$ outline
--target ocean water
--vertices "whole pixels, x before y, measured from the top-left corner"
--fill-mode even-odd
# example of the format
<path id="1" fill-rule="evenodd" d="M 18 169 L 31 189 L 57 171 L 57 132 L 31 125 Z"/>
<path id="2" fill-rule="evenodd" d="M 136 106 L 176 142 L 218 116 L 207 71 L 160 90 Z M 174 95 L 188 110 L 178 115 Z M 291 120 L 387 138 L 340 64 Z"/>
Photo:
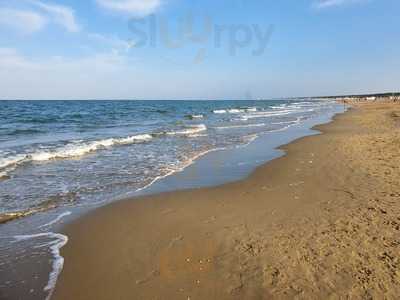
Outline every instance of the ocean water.
<path id="1" fill-rule="evenodd" d="M 0 299 L 50 299 L 64 264 L 60 249 L 68 242 L 69 236 L 59 233 L 63 223 L 72 221 L 90 210 L 112 201 L 135 195 L 219 184 L 245 177 L 257 166 L 282 154 L 276 147 L 303 136 L 316 133 L 309 129 L 315 125 L 327 122 L 337 113 L 343 112 L 342 106 L 332 101 L 312 100 L 307 101 L 293 100 L 267 101 L 0 101 L 0 216 L 14 216 L 19 213 L 28 216 L 0 225 Z"/>
<path id="2" fill-rule="evenodd" d="M 0 101 L 0 214 L 5 215 L 20 212 L 26 213 L 51 209 L 61 206 L 88 205 L 129 195 L 131 192 L 146 188 L 158 179 L 181 170 L 192 163 L 194 159 L 212 150 L 246 145 L 261 134 L 285 129 L 302 122 L 332 108 L 336 104 L 329 101 L 291 101 L 286 101 Z"/>

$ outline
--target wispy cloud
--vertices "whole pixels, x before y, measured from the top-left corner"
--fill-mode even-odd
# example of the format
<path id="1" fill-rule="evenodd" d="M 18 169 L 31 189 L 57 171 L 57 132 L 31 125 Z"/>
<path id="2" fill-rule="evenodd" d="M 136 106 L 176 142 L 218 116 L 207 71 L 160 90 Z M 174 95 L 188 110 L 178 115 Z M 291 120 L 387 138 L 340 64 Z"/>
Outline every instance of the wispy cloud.
<path id="1" fill-rule="evenodd" d="M 69 75 L 77 76 L 82 70 L 89 72 L 94 69 L 105 72 L 117 71 L 128 67 L 129 57 L 113 52 L 100 52 L 86 56 L 72 58 L 61 56 L 52 56 L 44 58 L 33 58 L 20 53 L 17 49 L 11 48 L 0 48 L 0 74 L 6 73 L 10 73 L 14 71 L 41 71 L 43 74 L 48 73 L 51 77 L 51 72 L 55 72 L 59 75 L 69 73 Z"/>
<path id="2" fill-rule="evenodd" d="M 5 8 L 0 8 L 0 26 L 15 30 L 25 34 L 28 34 L 39 31 L 44 28 L 47 22 L 47 18 L 36 12 L 28 10 L 21 10 Z"/>
<path id="3" fill-rule="evenodd" d="M 120 91 L 133 84 L 132 80 L 138 76 L 130 67 L 131 63 L 128 57 L 112 52 L 101 52 L 80 57 L 73 58 L 62 56 L 39 57 L 35 58 L 30 57 L 12 48 L 0 48 L 0 89 L 2 92 L 1 97 L 9 99 L 23 98 L 30 99 L 55 99 L 61 97 L 69 99 L 78 99 L 96 97 L 111 97 L 116 90 Z"/>
<path id="4" fill-rule="evenodd" d="M 89 33 L 88 36 L 89 40 L 90 40 L 103 46 L 107 48 L 111 48 L 112 52 L 126 54 L 132 47 L 136 46 L 135 45 L 134 41 L 128 40 L 124 40 L 117 37 L 104 35 L 99 33 Z"/>
<path id="5" fill-rule="evenodd" d="M 19 54 L 17 50 L 12 48 L 0 48 L 0 68 L 3 70 L 8 70 L 18 68 L 30 69 L 36 66 L 35 65 L 32 61 L 30 61 L 23 56 Z"/>
<path id="6" fill-rule="evenodd" d="M 81 29 L 77 22 L 75 16 L 75 12 L 72 8 L 62 5 L 46 3 L 41 1 L 31 0 L 30 2 L 35 6 L 42 10 L 43 12 L 47 14 L 50 19 L 54 22 L 65 28 L 68 31 L 73 32 L 77 32 Z"/>
<path id="7" fill-rule="evenodd" d="M 136 16 L 145 16 L 155 12 L 161 5 L 161 0 L 96 0 L 99 5 L 103 8 L 122 13 L 128 14 Z"/>
<path id="8" fill-rule="evenodd" d="M 0 26 L 15 30 L 25 34 L 31 34 L 40 31 L 46 27 L 46 25 L 52 23 L 57 24 L 69 32 L 76 32 L 80 31 L 80 27 L 75 17 L 75 11 L 71 8 L 67 6 L 49 3 L 37 0 L 20 1 L 18 8 L 12 7 L 11 3 L 0 7 Z"/>
<path id="9" fill-rule="evenodd" d="M 316 0 L 318 1 L 314 2 L 314 7 L 321 9 L 344 5 L 358 3 L 362 2 L 366 2 L 368 0 Z"/>

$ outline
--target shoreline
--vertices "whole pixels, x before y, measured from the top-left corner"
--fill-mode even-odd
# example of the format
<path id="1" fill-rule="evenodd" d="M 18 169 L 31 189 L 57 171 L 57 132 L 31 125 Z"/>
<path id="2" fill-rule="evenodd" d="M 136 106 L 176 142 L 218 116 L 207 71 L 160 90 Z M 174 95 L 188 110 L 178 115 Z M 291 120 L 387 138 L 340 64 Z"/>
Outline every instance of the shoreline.
<path id="1" fill-rule="evenodd" d="M 131 192 L 115 196 L 110 200 L 104 199 L 98 203 L 102 202 L 107 204 L 133 197 L 141 196 L 143 194 L 148 194 L 148 190 L 150 190 L 150 194 L 153 193 L 152 188 L 153 185 L 162 180 L 171 176 L 174 176 L 182 172 L 197 162 L 203 157 L 213 152 L 224 151 L 231 151 L 232 149 L 246 147 L 255 140 L 263 136 L 273 134 L 277 132 L 285 131 L 294 126 L 300 125 L 299 117 L 297 121 L 283 122 L 286 126 L 282 128 L 270 130 L 264 132 L 253 134 L 248 136 L 249 140 L 241 144 L 231 146 L 212 148 L 205 150 L 203 150 L 195 154 L 182 163 L 182 165 L 166 173 L 153 178 L 147 183 Z M 53 211 L 56 209 L 62 209 L 63 205 L 60 205 L 55 202 L 50 201 L 33 207 L 22 210 L 18 210 L 0 213 L 0 225 L 25 218 L 33 216 L 39 213 L 44 213 Z M 217 185 L 226 183 L 220 181 Z M 337 111 L 331 114 L 341 113 Z M 198 187 L 204 187 L 201 183 Z M 273 149 L 278 149 L 279 145 Z M 163 192 L 162 188 L 161 190 L 157 192 Z M 327 121 L 323 121 L 320 123 L 324 123 Z M 339 110 L 336 107 L 335 110 Z M 311 121 L 314 118 L 310 118 Z M 228 182 L 233 180 L 227 180 Z M 92 205 L 90 202 L 88 205 Z M 298 137 L 293 138 L 297 139 Z M 241 178 L 236 179 L 240 180 Z"/>
<path id="2" fill-rule="evenodd" d="M 306 120 L 304 122 L 287 125 L 286 130 L 276 130 L 261 134 L 255 139 L 246 144 L 216 151 L 211 151 L 194 161 L 186 168 L 156 182 L 146 190 L 132 193 L 133 196 L 125 196 L 116 200 L 121 201 L 139 196 L 159 194 L 163 192 L 216 186 L 246 178 L 256 167 L 284 154 L 278 147 L 304 136 L 319 134 L 311 128 L 318 124 L 322 124 L 332 121 L 332 116 L 343 111 L 338 105 L 335 111 L 324 113 Z M 3 259 L 10 259 L 9 268 L 2 269 L 5 278 L 10 279 L 10 271 L 13 275 L 9 285 L 4 285 L 3 297 L 18 297 L 22 295 L 28 299 L 42 299 L 46 296 L 42 290 L 48 279 L 48 275 L 51 271 L 51 279 L 58 275 L 61 269 L 59 266 L 54 269 L 54 265 L 62 261 L 62 257 L 55 255 L 53 248 L 43 249 L 50 253 L 42 258 L 50 260 L 50 264 L 41 262 L 36 263 L 37 258 L 28 256 L 34 255 L 36 246 L 43 247 L 42 243 L 50 237 L 59 232 L 66 226 L 81 218 L 85 218 L 86 214 L 115 202 L 115 200 L 107 203 L 100 203 L 97 207 L 83 206 L 60 208 L 56 209 L 50 213 L 41 213 L 25 218 L 20 219 L 3 226 L 4 232 L 8 232 L 10 243 L 18 242 L 15 247 L 4 245 Z M 30 254 L 22 259 L 17 259 L 13 253 L 17 251 L 26 251 Z M 28 225 L 33 228 L 29 232 L 14 230 L 18 227 L 25 228 L 24 224 Z M 56 247 L 62 241 L 58 238 L 48 242 Z M 14 282 L 22 282 L 22 285 L 13 285 Z M 18 273 L 26 275 L 19 277 Z M 30 279 L 34 277 L 34 282 Z"/>
<path id="3" fill-rule="evenodd" d="M 316 125 L 309 129 L 312 131 L 318 131 L 315 133 L 311 133 L 305 136 L 296 139 L 286 144 L 274 148 L 278 151 L 283 151 L 283 154 L 264 163 L 251 172 L 249 176 L 234 182 L 229 182 L 221 185 L 208 187 L 201 187 L 200 190 L 208 190 L 229 188 L 232 185 L 240 184 L 241 182 L 250 180 L 254 176 L 262 169 L 266 168 L 277 160 L 283 159 L 289 155 L 288 147 L 292 144 L 298 143 L 305 139 L 324 134 L 324 127 L 336 122 L 338 118 L 345 114 L 350 113 L 350 112 L 338 113 L 333 116 L 327 124 Z M 176 193 L 187 193 L 196 192 L 199 190 L 195 188 L 196 189 L 186 189 L 188 190 L 162 192 L 157 194 L 144 195 L 123 200 L 118 201 L 99 208 L 78 219 L 71 224 L 66 226 L 67 231 L 67 235 L 74 234 L 72 227 L 81 226 L 78 224 L 82 223 L 91 218 L 96 218 L 95 215 L 107 210 L 111 210 L 115 207 L 125 204 L 129 206 L 128 202 L 142 202 L 152 200 L 155 198 L 164 198 L 168 197 L 169 199 Z M 58 299 L 58 291 L 56 287 L 55 299 Z M 152 207 L 153 204 L 148 203 L 143 205 L 146 206 Z M 163 212 L 169 215 L 169 210 Z M 162 206 L 166 203 L 157 203 Z M 60 282 L 62 282 L 62 274 L 61 276 Z M 64 249 L 60 250 L 63 254 Z M 180 240 L 180 236 L 176 239 Z M 162 202 L 166 201 L 163 199 Z"/>
<path id="4" fill-rule="evenodd" d="M 336 113 L 328 122 L 312 126 L 309 130 L 316 133 L 311 133 L 297 138 L 287 143 L 277 147 L 274 149 L 283 153 L 263 163 L 252 170 L 248 176 L 238 180 L 213 186 L 208 186 L 197 188 L 192 188 L 180 190 L 164 191 L 157 193 L 153 193 L 130 197 L 114 202 L 109 203 L 85 214 L 72 222 L 65 225 L 63 233 L 69 236 L 74 234 L 78 228 L 86 225 L 81 225 L 101 214 L 107 210 L 111 212 L 113 209 L 117 210 L 121 209 L 120 205 L 124 205 L 128 206 L 130 202 L 143 202 L 142 204 L 148 208 L 153 208 L 154 203 L 146 203 L 152 201 L 160 202 L 156 204 L 162 207 L 167 203 L 160 203 L 166 201 L 166 196 L 170 201 L 174 194 L 197 192 L 199 190 L 211 190 L 223 188 L 230 188 L 231 185 L 235 185 L 250 180 L 254 176 L 262 169 L 267 168 L 276 161 L 283 159 L 290 154 L 288 148 L 292 145 L 300 142 L 304 139 L 325 134 L 324 127 L 336 122 L 342 115 L 349 114 L 354 108 L 350 107 L 347 111 Z M 59 286 L 63 284 L 63 270 L 59 276 L 54 294 L 54 299 L 68 299 L 70 296 L 70 292 L 59 292 Z M 160 276 L 160 271 L 154 270 L 147 274 L 143 274 L 145 278 L 136 280 L 135 285 L 141 285 L 149 281 L 153 278 Z M 106 299 L 112 295 L 102 298 L 98 292 L 95 297 L 88 294 L 81 298 L 76 293 L 73 297 L 77 299 Z M 171 245 L 182 240 L 181 236 L 177 236 L 171 240 Z M 160 214 L 169 214 L 174 212 L 172 210 L 166 209 Z M 185 258 L 185 263 L 190 263 L 191 258 Z M 60 250 L 62 258 L 64 252 L 67 247 Z M 232 298 L 232 289 L 230 289 L 228 298 Z M 206 223 L 213 221 L 214 217 L 213 215 L 210 220 L 206 220 Z M 205 262 L 212 263 L 212 259 L 205 259 Z M 179 295 L 178 298 L 186 299 L 183 295 Z M 202 264 L 205 263 L 200 258 L 199 263 Z M 194 297 L 196 299 L 202 299 L 203 295 L 200 298 Z M 179 289 L 180 293 L 185 289 Z M 194 299 L 193 298 L 189 296 L 187 299 Z M 196 284 L 200 283 L 197 279 Z M 128 294 L 124 295 L 129 298 Z M 203 297 L 208 297 L 208 295 Z"/>
<path id="5" fill-rule="evenodd" d="M 172 299 L 222 299 L 306 296 L 323 297 L 335 295 L 361 297 L 369 295 L 392 297 L 399 292 L 399 273 L 392 270 L 385 263 L 388 258 L 397 269 L 396 244 L 387 245 L 387 240 L 396 234 L 396 206 L 391 202 L 399 195 L 385 191 L 392 189 L 393 181 L 382 188 L 382 182 L 387 184 L 385 175 L 379 177 L 379 187 L 367 168 L 353 168 L 359 163 L 354 155 L 362 147 L 370 147 L 365 141 L 376 133 L 390 135 L 394 120 L 385 111 L 400 108 L 377 104 L 381 108 L 359 108 L 335 117 L 334 122 L 316 127 L 324 134 L 305 137 L 279 148 L 286 150 L 287 154 L 258 168 L 247 179 L 215 187 L 165 193 L 115 203 L 97 210 L 67 226 L 66 231 L 71 240 L 61 251 L 67 262 L 57 284 L 53 299 L 106 299 L 112 297 L 129 298 L 129 294 L 141 299 L 164 297 Z M 362 163 L 380 174 L 375 158 L 375 149 L 367 148 L 372 157 Z M 380 209 L 386 213 L 370 215 L 365 213 Z M 394 205 L 391 211 L 379 207 L 384 205 Z M 379 223 L 379 236 L 374 236 Z M 354 144 L 353 137 L 357 137 L 358 144 Z M 394 219 L 386 225 L 389 217 Z M 379 196 L 384 188 L 384 196 Z"/>

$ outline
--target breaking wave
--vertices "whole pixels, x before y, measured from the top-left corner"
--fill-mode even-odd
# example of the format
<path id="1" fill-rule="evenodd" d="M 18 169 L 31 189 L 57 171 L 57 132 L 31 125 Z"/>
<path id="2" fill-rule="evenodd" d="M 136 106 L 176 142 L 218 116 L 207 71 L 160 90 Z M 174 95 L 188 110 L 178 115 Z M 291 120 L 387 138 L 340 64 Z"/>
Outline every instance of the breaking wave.
<path id="1" fill-rule="evenodd" d="M 194 114 L 190 115 L 187 115 L 186 118 L 190 120 L 203 119 L 204 117 L 204 115 L 200 114 Z"/>
<path id="2" fill-rule="evenodd" d="M 38 151 L 33 153 L 21 154 L 0 159 L 0 177 L 7 177 L 7 171 L 14 170 L 15 167 L 23 163 L 32 162 L 40 162 L 58 159 L 65 159 L 77 157 L 93 152 L 100 149 L 108 148 L 115 145 L 123 145 L 146 142 L 153 138 L 150 133 L 122 138 L 112 138 L 89 142 L 73 142 L 65 146 L 57 148 L 53 150 Z"/>
<path id="3" fill-rule="evenodd" d="M 166 135 L 188 135 L 188 136 L 196 134 L 203 132 L 207 130 L 207 127 L 203 124 L 199 124 L 201 125 L 195 125 L 187 126 L 187 128 L 182 130 L 176 131 L 166 132 Z"/>
<path id="4" fill-rule="evenodd" d="M 233 114 L 237 114 L 249 112 L 256 112 L 259 110 L 255 107 L 250 107 L 246 108 L 242 108 L 226 109 L 213 110 L 213 113 L 216 114 L 228 114 L 226 113 Z"/>
<path id="5" fill-rule="evenodd" d="M 181 130 L 149 134 L 143 134 L 121 138 L 110 138 L 96 141 L 86 142 L 73 142 L 62 147 L 57 148 L 53 150 L 38 151 L 36 152 L 25 154 L 20 154 L 3 158 L 0 159 L 0 179 L 8 179 L 8 173 L 13 170 L 19 165 L 30 162 L 41 162 L 59 159 L 68 159 L 85 155 L 97 151 L 97 150 L 109 148 L 113 146 L 149 142 L 155 137 L 164 135 L 168 136 L 183 135 L 194 137 L 200 133 L 206 131 L 207 127 L 203 124 L 197 125 L 190 125 Z"/>

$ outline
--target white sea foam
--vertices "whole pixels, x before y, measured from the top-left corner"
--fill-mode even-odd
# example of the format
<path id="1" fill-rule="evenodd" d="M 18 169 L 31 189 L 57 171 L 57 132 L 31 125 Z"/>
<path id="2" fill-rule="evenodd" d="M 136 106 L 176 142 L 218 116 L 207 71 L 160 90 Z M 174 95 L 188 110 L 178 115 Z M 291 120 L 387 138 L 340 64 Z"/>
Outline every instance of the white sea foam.
<path id="1" fill-rule="evenodd" d="M 69 211 L 65 211 L 67 212 L 62 213 L 59 215 L 53 220 L 49 222 L 38 227 L 38 228 L 49 227 L 58 222 L 63 218 L 66 216 L 71 215 L 71 212 Z"/>
<path id="2" fill-rule="evenodd" d="M 241 119 L 245 121 L 256 118 L 266 118 L 268 117 L 285 115 L 298 111 L 292 110 L 290 110 L 286 109 L 288 110 L 272 111 L 258 112 L 256 113 L 248 114 L 241 116 Z"/>
<path id="3" fill-rule="evenodd" d="M 278 124 L 286 124 L 286 126 L 284 126 L 284 127 L 269 131 L 272 132 L 277 132 L 284 131 L 293 126 L 300 124 L 301 118 L 297 118 L 297 120 L 295 121 L 289 122 L 285 122 L 275 123 Z"/>
<path id="4" fill-rule="evenodd" d="M 298 124 L 301 120 L 303 118 L 298 117 L 300 118 L 298 118 L 295 120 L 288 121 L 276 122 L 270 123 L 273 125 L 281 125 L 288 124 L 293 125 Z"/>
<path id="5" fill-rule="evenodd" d="M 206 125 L 202 124 L 198 124 L 200 125 L 195 125 L 189 126 L 185 129 L 178 131 L 176 131 L 166 132 L 166 135 L 192 135 L 197 134 L 202 132 L 207 131 L 207 129 Z"/>
<path id="6" fill-rule="evenodd" d="M 24 155 L 21 155 L 17 156 L 9 158 L 4 158 L 0 159 L 0 168 L 4 168 L 8 166 L 9 165 L 17 163 L 25 157 Z"/>
<path id="7" fill-rule="evenodd" d="M 158 181 L 169 176 L 183 171 L 188 167 L 193 164 L 196 160 L 205 155 L 212 152 L 224 150 L 225 148 L 219 147 L 221 148 L 216 148 L 203 151 L 190 158 L 182 164 L 182 166 L 176 168 L 168 172 L 164 175 L 162 175 L 158 176 L 151 181 L 151 182 L 135 191 L 136 192 L 142 191 L 146 189 Z"/>
<path id="8" fill-rule="evenodd" d="M 88 142 L 73 142 L 65 146 L 50 150 L 39 151 L 27 154 L 20 154 L 13 156 L 0 159 L 0 170 L 2 171 L 2 175 L 5 176 L 18 165 L 28 162 L 40 162 L 58 159 L 67 159 L 82 156 L 100 149 L 108 148 L 115 145 L 123 145 L 146 142 L 151 140 L 152 136 L 149 134 L 142 134 L 140 135 L 131 136 L 123 138 L 112 138 Z"/>
<path id="9" fill-rule="evenodd" d="M 54 259 L 52 266 L 52 270 L 49 276 L 48 282 L 44 288 L 44 291 L 48 293 L 46 300 L 50 300 L 57 282 L 58 277 L 62 270 L 64 263 L 64 258 L 60 254 L 60 249 L 66 245 L 68 241 L 68 237 L 62 234 L 50 232 L 43 233 L 28 235 L 22 235 L 14 236 L 14 238 L 17 242 L 22 241 L 28 240 L 36 238 L 47 237 L 53 240 L 43 245 L 44 246 L 49 246 Z"/>
<path id="10" fill-rule="evenodd" d="M 179 167 L 153 179 L 151 182 L 140 188 L 135 191 L 136 192 L 142 191 L 148 188 L 158 181 L 162 179 L 172 175 L 183 171 L 194 163 L 200 158 L 211 152 L 221 151 L 227 149 L 226 147 L 218 147 L 220 148 L 216 148 L 203 151 L 190 158 L 186 161 Z M 246 147 L 258 138 L 258 134 L 252 134 L 250 135 L 245 137 L 245 143 L 241 145 L 237 145 L 233 147 L 239 148 L 242 147 Z"/>
<path id="11" fill-rule="evenodd" d="M 202 133 L 197 133 L 193 134 L 190 134 L 189 137 L 194 138 L 202 137 L 206 137 L 209 135 Z"/>
<path id="12" fill-rule="evenodd" d="M 228 129 L 245 128 L 258 127 L 262 127 L 267 125 L 264 123 L 258 123 L 256 124 L 249 124 L 239 125 L 223 126 L 217 127 L 215 128 L 221 130 Z"/>
<path id="13" fill-rule="evenodd" d="M 318 104 L 317 102 L 309 102 L 303 101 L 305 102 L 296 102 L 290 103 L 294 105 L 310 106 L 310 105 L 314 106 Z"/>
<path id="14" fill-rule="evenodd" d="M 214 110 L 213 113 L 216 114 L 226 114 L 227 112 L 227 110 L 221 110 L 223 109 L 219 110 Z"/>
<path id="15" fill-rule="evenodd" d="M 141 134 L 143 135 L 138 135 L 125 138 L 115 139 L 115 144 L 128 144 L 141 142 L 145 142 L 149 141 L 153 138 L 152 135 L 148 134 Z"/>
<path id="16" fill-rule="evenodd" d="M 257 112 L 258 109 L 255 107 L 249 107 L 247 108 L 243 108 L 237 109 L 239 108 L 230 109 L 226 109 L 214 110 L 213 113 L 218 114 L 227 114 L 225 113 L 233 114 L 237 114 L 249 112 Z"/>
<path id="17" fill-rule="evenodd" d="M 0 160 L 0 170 L 19 163 L 26 159 L 26 155 L 21 154 L 13 156 L 2 158 Z"/>
<path id="18" fill-rule="evenodd" d="M 137 135 L 120 138 L 111 138 L 95 141 L 84 142 L 80 141 L 71 142 L 65 146 L 47 150 L 43 150 L 26 154 L 20 154 L 3 158 L 0 159 L 0 178 L 6 178 L 8 173 L 13 170 L 18 166 L 24 163 L 31 162 L 42 162 L 59 159 L 68 159 L 82 156 L 96 151 L 102 149 L 109 148 L 116 145 L 126 145 L 147 142 L 153 139 L 153 135 L 149 134 L 140 134 L 142 135 Z M 207 127 L 203 124 L 193 125 L 181 131 L 166 132 L 165 135 L 186 135 L 191 136 L 206 131 Z"/>
<path id="19" fill-rule="evenodd" d="M 274 110 L 276 110 L 283 109 L 287 107 L 287 104 L 282 104 L 278 105 L 269 107 Z"/>
<path id="20" fill-rule="evenodd" d="M 239 147 L 247 146 L 257 139 L 258 137 L 258 135 L 256 134 L 251 134 L 253 135 L 246 136 L 245 139 L 246 141 L 244 145 L 239 145 Z"/>

